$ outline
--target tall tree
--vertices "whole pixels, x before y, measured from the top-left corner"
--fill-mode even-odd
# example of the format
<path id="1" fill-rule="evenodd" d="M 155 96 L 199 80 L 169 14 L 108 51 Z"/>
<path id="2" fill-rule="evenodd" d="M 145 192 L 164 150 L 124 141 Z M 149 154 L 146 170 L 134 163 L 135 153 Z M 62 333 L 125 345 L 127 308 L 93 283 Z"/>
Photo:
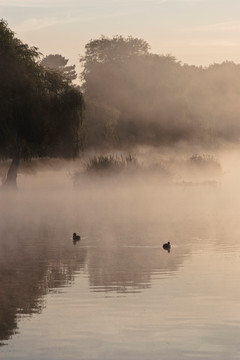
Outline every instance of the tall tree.
<path id="1" fill-rule="evenodd" d="M 240 65 L 229 61 L 219 64 L 214 64 L 206 68 L 183 65 L 172 56 L 153 54 L 149 52 L 149 45 L 143 40 L 130 37 L 126 38 L 119 36 L 109 38 L 103 37 L 90 41 L 85 48 L 85 55 L 81 58 L 83 87 L 86 103 L 86 122 L 85 122 L 88 145 L 100 147 L 104 146 L 120 146 L 142 144 L 158 145 L 173 143 L 179 141 L 199 143 L 210 146 L 223 139 L 229 141 L 237 141 L 240 137 L 240 104 L 238 100 L 240 95 Z"/>
<path id="2" fill-rule="evenodd" d="M 175 58 L 169 55 L 165 56 L 150 54 L 148 43 L 142 39 L 118 36 L 107 38 L 103 36 L 99 39 L 90 41 L 85 47 L 86 51 L 84 56 L 80 60 L 83 65 L 82 77 L 83 83 L 83 89 L 87 105 L 86 116 L 87 137 L 90 145 L 99 145 L 99 139 L 96 135 L 101 131 L 103 135 L 102 145 L 109 142 L 109 146 L 129 143 L 148 143 L 153 141 L 163 134 L 162 128 L 169 126 L 170 120 L 166 113 L 166 107 L 171 108 L 171 101 L 175 96 L 178 85 L 176 80 L 179 76 L 180 65 Z M 159 126 L 160 120 L 163 126 Z"/>
<path id="3" fill-rule="evenodd" d="M 67 59 L 61 55 L 59 54 L 50 54 L 42 59 L 41 64 L 44 68 L 52 69 L 57 71 L 70 82 L 76 79 L 77 75 L 75 69 L 75 65 L 66 66 L 69 60 L 70 59 Z"/>
<path id="4" fill-rule="evenodd" d="M 0 24 L 0 154 L 1 158 L 11 158 L 12 162 L 4 185 L 16 186 L 17 171 L 20 159 L 42 156 L 67 157 L 75 157 L 79 152 L 84 103 L 82 95 L 78 90 L 67 82 L 62 75 L 44 68 L 39 64 L 40 54 L 37 48 L 22 43 L 9 28 L 5 21 L 1 19 Z"/>
<path id="5" fill-rule="evenodd" d="M 110 38 L 103 36 L 99 39 L 91 40 L 86 44 L 85 49 L 85 55 L 80 58 L 80 61 L 83 65 L 82 78 L 85 91 L 91 91 L 92 79 L 97 80 L 96 76 L 98 72 L 105 69 L 103 76 L 107 75 L 106 74 L 106 69 L 110 70 L 112 64 L 117 72 L 119 66 L 128 63 L 131 59 L 135 59 L 141 56 L 149 54 L 150 47 L 148 43 L 142 39 L 134 38 L 130 36 L 126 38 L 119 36 L 115 36 L 112 38 Z"/>
<path id="6" fill-rule="evenodd" d="M 133 101 L 131 94 L 133 87 L 132 77 L 129 71 L 130 64 L 136 64 L 140 58 L 148 56 L 150 47 L 147 42 L 142 39 L 134 38 L 130 36 L 126 38 L 119 36 L 115 36 L 111 38 L 103 36 L 100 39 L 92 40 L 85 46 L 85 55 L 80 58 L 83 68 L 81 76 L 83 83 L 82 88 L 84 92 L 86 101 L 86 127 L 87 145 L 92 146 L 110 146 L 117 141 L 118 137 L 116 130 L 118 122 L 122 114 L 124 107 L 126 111 L 129 104 Z"/>

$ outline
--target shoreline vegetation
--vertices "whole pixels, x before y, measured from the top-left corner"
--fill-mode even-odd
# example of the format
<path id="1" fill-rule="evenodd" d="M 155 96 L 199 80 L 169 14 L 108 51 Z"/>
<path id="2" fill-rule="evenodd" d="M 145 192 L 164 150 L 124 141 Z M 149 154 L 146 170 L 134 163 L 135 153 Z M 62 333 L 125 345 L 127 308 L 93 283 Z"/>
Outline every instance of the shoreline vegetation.
<path id="1" fill-rule="evenodd" d="M 180 154 L 172 156 L 165 154 L 157 154 L 157 152 L 149 152 L 145 149 L 142 153 L 111 152 L 99 154 L 90 153 L 86 153 L 80 158 L 73 160 L 56 159 L 46 158 L 35 158 L 28 162 L 21 162 L 19 169 L 19 174 L 33 176 L 39 173 L 55 172 L 57 176 L 68 176 L 72 184 L 76 188 L 86 181 L 95 183 L 96 185 L 109 179 L 109 183 L 116 184 L 119 180 L 121 184 L 125 181 L 147 181 L 151 179 L 157 180 L 159 184 L 196 185 L 216 185 L 223 174 L 221 163 L 216 156 L 209 154 Z M 3 184 L 6 177 L 10 160 L 0 162 L 0 179 Z"/>
<path id="2" fill-rule="evenodd" d="M 18 39 L 5 21 L 0 19 L 0 69 L 2 76 L 0 91 L 1 102 L 0 117 L 0 158 L 2 162 L 0 177 L 4 186 L 17 187 L 17 176 L 19 169 L 30 170 L 29 162 L 53 158 L 52 162 L 75 159 L 80 162 L 80 168 L 71 176 L 76 184 L 83 173 L 93 176 L 101 174 L 136 175 L 156 174 L 163 179 L 176 179 L 183 171 L 200 175 L 205 171 L 216 174 L 220 172 L 221 166 L 213 156 L 208 154 L 228 146 L 239 144 L 240 136 L 240 108 L 238 99 L 240 94 L 240 64 L 236 64 L 231 61 L 211 65 L 205 68 L 183 64 L 173 56 L 151 53 L 149 44 L 143 39 L 118 35 L 111 38 L 104 36 L 89 41 L 85 47 L 85 53 L 80 59 L 83 69 L 81 74 L 76 74 L 75 65 L 68 66 L 68 59 L 59 54 L 51 54 L 44 57 L 36 47 L 31 47 Z M 134 149 L 141 147 L 151 147 L 156 150 L 144 162 Z M 186 159 L 178 160 L 180 146 L 186 146 L 192 152 Z M 170 149 L 166 157 L 158 155 L 163 147 Z M 81 87 L 73 83 L 78 76 L 81 80 Z M 6 163 L 9 169 L 6 174 Z"/>
<path id="3" fill-rule="evenodd" d="M 219 160 L 212 155 L 206 154 L 194 154 L 189 157 L 177 158 L 159 156 L 157 160 L 146 158 L 138 158 L 137 154 L 118 155 L 108 154 L 104 155 L 94 156 L 85 161 L 81 170 L 76 170 L 71 174 L 74 185 L 80 185 L 83 177 L 91 179 L 106 179 L 108 176 L 110 179 L 123 180 L 126 178 L 126 180 L 145 179 L 152 178 L 157 180 L 161 183 L 188 184 L 216 184 L 218 179 L 222 173 L 222 169 Z"/>

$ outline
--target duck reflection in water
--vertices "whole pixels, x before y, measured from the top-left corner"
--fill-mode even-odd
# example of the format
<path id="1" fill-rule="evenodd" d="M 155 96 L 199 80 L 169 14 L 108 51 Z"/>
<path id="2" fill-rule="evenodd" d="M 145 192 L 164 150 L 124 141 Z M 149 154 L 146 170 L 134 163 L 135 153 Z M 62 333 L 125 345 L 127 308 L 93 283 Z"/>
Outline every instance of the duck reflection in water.
<path id="1" fill-rule="evenodd" d="M 72 236 L 73 240 L 73 244 L 76 245 L 77 242 L 80 241 L 81 237 L 75 233 L 73 233 L 73 238 Z"/>
<path id="2" fill-rule="evenodd" d="M 163 249 L 169 252 L 170 254 L 171 246 L 170 242 L 163 244 Z"/>

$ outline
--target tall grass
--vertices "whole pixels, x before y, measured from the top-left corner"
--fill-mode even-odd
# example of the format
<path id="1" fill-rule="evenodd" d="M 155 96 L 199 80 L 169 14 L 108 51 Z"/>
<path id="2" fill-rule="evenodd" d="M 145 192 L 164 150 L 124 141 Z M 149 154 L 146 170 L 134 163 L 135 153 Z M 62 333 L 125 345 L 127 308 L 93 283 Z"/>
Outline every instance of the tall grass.
<path id="1" fill-rule="evenodd" d="M 220 171 L 221 169 L 221 167 L 219 162 L 213 155 L 203 154 L 202 155 L 198 154 L 194 154 L 189 158 L 188 162 L 190 166 L 197 168 L 200 170 L 203 169 L 201 170 L 207 169 L 205 170 Z"/>
<path id="2" fill-rule="evenodd" d="M 86 171 L 87 173 L 94 172 L 119 172 L 128 169 L 136 169 L 138 166 L 138 162 L 136 157 L 132 154 L 128 154 L 127 156 L 119 155 L 115 155 L 109 154 L 111 155 L 105 155 L 95 156 L 90 159 L 89 160 L 86 164 Z"/>
<path id="3" fill-rule="evenodd" d="M 150 155 L 146 158 L 140 157 L 141 163 L 138 159 L 135 154 L 120 155 L 112 154 L 105 155 L 95 155 L 91 157 L 85 162 L 80 170 L 75 171 L 72 175 L 73 180 L 76 185 L 82 177 L 86 178 L 87 175 L 92 179 L 98 178 L 100 177 L 105 180 L 108 176 L 111 181 L 114 179 L 118 180 L 126 178 L 139 179 L 146 181 L 153 179 L 162 182 L 174 182 L 179 180 L 177 179 L 184 179 L 195 178 L 193 179 L 212 178 L 214 176 L 219 176 L 221 173 L 221 166 L 217 159 L 211 155 L 204 155 L 194 154 L 186 159 L 172 158 L 167 158 L 163 156 L 156 157 Z"/>

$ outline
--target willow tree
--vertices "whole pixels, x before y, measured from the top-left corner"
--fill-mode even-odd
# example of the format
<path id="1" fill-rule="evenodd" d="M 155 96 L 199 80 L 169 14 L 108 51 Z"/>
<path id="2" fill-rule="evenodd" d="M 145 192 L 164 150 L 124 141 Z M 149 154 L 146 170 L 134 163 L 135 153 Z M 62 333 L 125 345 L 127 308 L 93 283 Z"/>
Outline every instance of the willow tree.
<path id="1" fill-rule="evenodd" d="M 40 65 L 40 53 L 36 47 L 30 47 L 15 37 L 5 21 L 1 19 L 0 24 L 0 158 L 12 160 L 4 185 L 16 186 L 17 171 L 20 160 L 35 157 L 42 157 L 47 156 L 68 158 L 77 156 L 81 145 L 81 131 L 84 103 L 82 95 L 77 88 L 73 86 L 58 72 L 51 71 Z"/>

